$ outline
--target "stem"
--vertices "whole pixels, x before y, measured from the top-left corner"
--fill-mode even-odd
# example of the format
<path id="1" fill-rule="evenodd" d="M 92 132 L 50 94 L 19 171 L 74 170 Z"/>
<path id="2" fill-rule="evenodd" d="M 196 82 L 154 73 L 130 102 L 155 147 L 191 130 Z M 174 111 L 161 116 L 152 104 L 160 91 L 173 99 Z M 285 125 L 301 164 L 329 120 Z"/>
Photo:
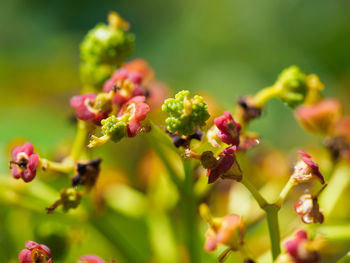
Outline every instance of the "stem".
<path id="1" fill-rule="evenodd" d="M 85 122 L 81 120 L 78 120 L 77 127 L 77 131 L 70 156 L 71 159 L 75 161 L 79 160 L 80 157 L 83 152 L 84 152 L 88 134 L 88 131 L 87 126 Z"/>
<path id="2" fill-rule="evenodd" d="M 280 243 L 280 232 L 279 228 L 278 215 L 279 207 L 273 204 L 269 204 L 271 205 L 266 206 L 264 210 L 265 210 L 267 217 L 267 221 L 269 232 L 271 247 L 272 254 L 273 260 L 275 260 L 281 252 Z"/>
<path id="3" fill-rule="evenodd" d="M 242 180 L 239 182 L 241 183 L 248 189 L 261 208 L 264 209 L 268 204 L 268 202 L 266 200 L 255 187 L 255 186 L 251 184 L 251 182 L 245 177 L 247 176 L 243 176 Z"/>
<path id="4" fill-rule="evenodd" d="M 197 226 L 196 200 L 194 190 L 194 185 L 192 173 L 192 168 L 191 161 L 192 160 L 188 159 L 183 161 L 184 172 L 185 174 L 184 186 L 182 195 L 182 202 L 184 219 L 184 223 L 186 239 L 187 246 L 189 254 L 190 262 L 193 263 L 197 263 L 201 262 L 200 255 L 200 251 L 198 239 L 199 241 L 199 237 L 198 224 Z"/>
<path id="5" fill-rule="evenodd" d="M 279 207 L 281 207 L 288 194 L 295 184 L 295 183 L 291 176 L 287 183 L 282 190 L 278 199 L 275 204 Z"/>
<path id="6" fill-rule="evenodd" d="M 279 92 L 279 90 L 274 87 L 276 86 L 269 86 L 271 87 L 267 87 L 259 91 L 254 97 L 254 105 L 257 107 L 261 107 L 265 105 L 267 101 L 275 97 Z"/>
<path id="7" fill-rule="evenodd" d="M 42 167 L 43 170 L 60 172 L 63 173 L 67 173 L 71 172 L 74 168 L 74 162 L 70 161 L 72 160 L 67 159 L 62 162 L 55 162 L 47 160 L 48 159 L 41 158 L 40 160 Z"/>

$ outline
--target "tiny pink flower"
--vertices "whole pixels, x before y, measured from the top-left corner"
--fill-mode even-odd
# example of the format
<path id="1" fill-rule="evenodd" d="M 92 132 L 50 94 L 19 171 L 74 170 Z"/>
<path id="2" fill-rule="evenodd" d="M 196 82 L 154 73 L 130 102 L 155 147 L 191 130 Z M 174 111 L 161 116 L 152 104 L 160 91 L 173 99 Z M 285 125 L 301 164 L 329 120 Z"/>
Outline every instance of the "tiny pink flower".
<path id="1" fill-rule="evenodd" d="M 115 72 L 113 76 L 108 80 L 106 82 L 104 86 L 104 92 L 108 92 L 116 86 L 120 88 L 115 95 L 112 100 L 114 104 L 120 108 L 128 101 L 134 97 L 139 96 L 146 96 L 146 91 L 141 85 L 142 80 L 142 76 L 140 73 L 133 71 L 129 71 L 124 68 L 121 68 Z"/>
<path id="2" fill-rule="evenodd" d="M 301 160 L 295 165 L 294 172 L 292 176 L 295 182 L 299 183 L 300 182 L 306 182 L 311 180 L 314 178 L 318 178 L 323 185 L 325 182 L 323 177 L 319 170 L 319 168 L 317 164 L 311 160 L 311 156 L 304 152 L 300 150 L 298 152 L 301 156 Z"/>
<path id="3" fill-rule="evenodd" d="M 307 233 L 304 231 L 298 231 L 296 234 L 294 239 L 289 241 L 285 243 L 286 253 L 290 256 L 294 263 L 319 263 L 320 261 L 320 257 L 319 253 L 310 246 L 310 243 L 313 241 L 308 240 Z"/>
<path id="4" fill-rule="evenodd" d="M 35 153 L 33 153 L 34 149 L 32 144 L 30 142 L 26 142 L 23 146 L 16 146 L 12 151 L 12 158 L 13 158 L 10 162 L 10 169 L 11 167 L 13 177 L 16 179 L 22 178 L 24 182 L 29 182 L 33 180 L 36 174 L 36 170 L 39 162 L 39 155 Z"/>
<path id="5" fill-rule="evenodd" d="M 218 136 L 220 140 L 227 144 L 232 145 L 238 146 L 240 141 L 239 138 L 240 134 L 241 126 L 238 122 L 234 121 L 233 117 L 232 116 L 229 112 L 225 111 L 222 116 L 219 117 L 214 120 L 214 122 L 219 131 L 218 132 Z"/>
<path id="6" fill-rule="evenodd" d="M 93 108 L 97 95 L 93 93 L 88 93 L 83 95 L 77 96 L 73 96 L 70 101 L 70 103 L 71 107 L 75 108 L 78 119 L 89 122 L 90 121 L 94 122 L 96 125 L 100 125 L 100 121 L 108 116 L 108 111 L 106 112 L 102 112 L 98 110 Z"/>
<path id="7" fill-rule="evenodd" d="M 131 114 L 131 118 L 130 116 L 128 123 L 127 121 L 127 127 L 128 137 L 133 137 L 137 135 L 141 128 L 141 121 L 142 121 L 146 118 L 150 108 L 145 102 L 146 98 L 143 96 L 136 96 L 128 101 L 128 102 L 124 104 L 118 115 L 119 117 L 124 115 L 125 114 Z"/>
<path id="8" fill-rule="evenodd" d="M 33 241 L 27 241 L 25 245 L 26 249 L 24 249 L 19 253 L 18 258 L 19 262 L 22 263 L 30 263 L 34 262 L 39 263 L 50 263 L 52 262 L 50 249 L 46 246 L 41 244 L 39 244 Z"/>
<path id="9" fill-rule="evenodd" d="M 78 261 L 78 263 L 108 263 L 99 257 L 94 255 L 93 255 L 85 255 L 81 257 Z"/>

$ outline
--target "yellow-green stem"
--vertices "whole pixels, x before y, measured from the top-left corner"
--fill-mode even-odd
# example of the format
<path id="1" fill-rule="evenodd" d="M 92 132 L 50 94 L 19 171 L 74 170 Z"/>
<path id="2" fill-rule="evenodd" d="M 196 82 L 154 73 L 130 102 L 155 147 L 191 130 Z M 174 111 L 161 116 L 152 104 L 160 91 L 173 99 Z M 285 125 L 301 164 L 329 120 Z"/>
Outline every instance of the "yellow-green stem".
<path id="1" fill-rule="evenodd" d="M 279 92 L 279 90 L 274 86 L 269 86 L 271 87 L 267 87 L 259 91 L 254 97 L 254 106 L 259 107 L 263 107 L 266 103 L 269 100 L 277 96 Z"/>
<path id="2" fill-rule="evenodd" d="M 279 207 L 274 204 L 270 204 L 263 209 L 265 210 L 267 217 L 267 223 L 269 232 L 271 248 L 272 255 L 273 261 L 276 259 L 281 252 L 280 243 L 280 234 L 278 216 Z"/>
<path id="3" fill-rule="evenodd" d="M 257 202 L 260 207 L 260 208 L 264 209 L 268 204 L 266 200 L 255 187 L 255 186 L 251 184 L 251 183 L 246 176 L 243 176 L 242 180 L 239 182 L 241 183 L 248 189 L 254 198 Z"/>
<path id="4" fill-rule="evenodd" d="M 288 194 L 295 184 L 295 183 L 291 176 L 287 183 L 282 190 L 278 199 L 275 204 L 280 207 L 282 206 L 284 201 L 286 198 Z"/>
<path id="5" fill-rule="evenodd" d="M 86 124 L 87 123 L 81 120 L 78 120 L 77 127 L 77 131 L 70 156 L 70 158 L 74 161 L 80 160 L 79 159 L 80 157 L 84 151 L 86 147 L 87 140 L 88 134 L 88 129 Z"/>
<path id="6" fill-rule="evenodd" d="M 74 170 L 74 163 L 72 160 L 68 159 L 67 159 L 62 162 L 55 162 L 42 158 L 41 157 L 40 161 L 42 169 L 46 171 L 52 171 L 64 173 L 68 173 Z"/>

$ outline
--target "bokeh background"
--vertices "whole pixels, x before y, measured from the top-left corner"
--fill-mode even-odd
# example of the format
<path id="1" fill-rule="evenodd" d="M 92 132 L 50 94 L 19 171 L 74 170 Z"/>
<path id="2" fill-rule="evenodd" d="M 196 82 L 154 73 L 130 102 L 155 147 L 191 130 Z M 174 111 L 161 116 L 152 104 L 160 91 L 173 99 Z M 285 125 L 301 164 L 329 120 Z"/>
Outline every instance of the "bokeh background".
<path id="1" fill-rule="evenodd" d="M 41 0 L 12 0 L 2 1 L 0 11 L 0 170 L 3 176 L 9 176 L 7 168 L 9 144 L 18 138 L 32 141 L 43 154 L 51 154 L 58 144 L 62 149 L 74 136 L 74 123 L 70 121 L 72 114 L 68 99 L 79 91 L 79 44 L 87 31 L 99 22 L 104 21 L 109 10 L 116 10 L 131 23 L 131 30 L 136 36 L 136 49 L 133 57 L 144 57 L 156 71 L 157 78 L 168 84 L 173 91 L 187 89 L 208 94 L 223 108 L 231 109 L 240 95 L 251 94 L 266 86 L 272 84 L 282 69 L 293 64 L 300 66 L 304 71 L 318 74 L 326 86 L 325 95 L 338 97 L 345 104 L 345 110 L 349 113 L 350 85 L 350 2 L 346 0 L 284 0 L 249 1 L 243 0 L 178 0 L 174 1 L 154 0 L 149 1 L 137 0 L 130 1 L 124 0 L 58 0 L 47 1 Z M 0 262 L 6 262 L 16 257 L 17 251 L 23 247 L 24 241 L 33 237 L 33 231 L 39 237 L 48 235 L 52 228 L 42 213 L 31 214 L 20 208 L 15 209 L 0 201 Z M 318 145 L 320 140 L 305 133 L 295 121 L 289 109 L 277 101 L 271 101 L 264 116 L 253 124 L 252 128 L 260 133 L 265 144 L 287 151 L 304 146 Z M 95 228 L 85 231 L 90 233 L 90 239 L 69 255 L 70 263 L 80 253 L 95 252 L 110 258 L 115 251 L 108 241 L 114 237 L 104 237 Z M 114 161 L 121 173 L 136 176 L 135 162 L 144 149 L 140 139 L 133 144 L 121 143 L 120 151 L 128 151 L 128 155 L 120 155 Z M 53 218 L 65 232 L 64 214 Z M 29 222 L 42 222 L 33 225 L 34 230 L 28 230 L 32 226 Z M 149 250 L 146 244 L 144 250 Z"/>

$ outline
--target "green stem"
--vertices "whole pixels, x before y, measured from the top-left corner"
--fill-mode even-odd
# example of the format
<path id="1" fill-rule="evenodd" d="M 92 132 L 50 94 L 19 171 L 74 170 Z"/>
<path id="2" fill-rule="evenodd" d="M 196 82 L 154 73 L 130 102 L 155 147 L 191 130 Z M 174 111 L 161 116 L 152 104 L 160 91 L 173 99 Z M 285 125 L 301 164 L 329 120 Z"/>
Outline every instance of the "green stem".
<path id="1" fill-rule="evenodd" d="M 283 203 L 291 189 L 295 186 L 295 182 L 293 180 L 291 176 L 287 183 L 282 190 L 278 199 L 275 204 L 279 207 L 282 207 Z"/>
<path id="2" fill-rule="evenodd" d="M 271 205 L 266 206 L 264 210 L 265 210 L 267 217 L 267 221 L 270 239 L 272 255 L 274 261 L 275 260 L 281 252 L 280 243 L 280 234 L 278 216 L 279 207 L 273 204 L 269 204 Z"/>
<path id="3" fill-rule="evenodd" d="M 255 186 L 251 184 L 251 183 L 246 176 L 243 176 L 242 180 L 239 182 L 241 183 L 248 189 L 254 198 L 257 202 L 260 207 L 260 208 L 264 209 L 268 204 L 268 203 L 266 200 L 255 187 Z"/>
<path id="4" fill-rule="evenodd" d="M 48 171 L 52 171 L 64 173 L 68 173 L 74 170 L 74 162 L 69 159 L 67 159 L 62 162 L 55 162 L 47 160 L 48 159 L 41 158 L 40 160 L 42 167 L 43 170 Z"/>
<path id="5" fill-rule="evenodd" d="M 269 86 L 271 87 L 267 87 L 259 91 L 254 97 L 254 105 L 257 107 L 263 107 L 266 103 L 269 100 L 277 96 L 279 92 L 279 90 L 274 87 L 276 86 Z"/>
<path id="6" fill-rule="evenodd" d="M 190 158 L 183 161 L 184 172 L 185 174 L 184 186 L 182 195 L 182 205 L 183 209 L 184 223 L 186 239 L 186 244 L 188 249 L 190 261 L 192 263 L 197 263 L 201 262 L 200 257 L 200 249 L 198 240 L 200 240 L 199 235 L 197 220 L 197 204 L 194 191 L 194 185 L 192 171 L 193 171 Z"/>
<path id="7" fill-rule="evenodd" d="M 88 131 L 87 127 L 86 122 L 82 121 L 83 120 L 78 120 L 77 127 L 77 131 L 70 156 L 70 158 L 74 161 L 80 160 L 79 159 L 80 157 L 84 151 L 86 147 L 85 148 L 86 144 L 88 135 Z"/>

